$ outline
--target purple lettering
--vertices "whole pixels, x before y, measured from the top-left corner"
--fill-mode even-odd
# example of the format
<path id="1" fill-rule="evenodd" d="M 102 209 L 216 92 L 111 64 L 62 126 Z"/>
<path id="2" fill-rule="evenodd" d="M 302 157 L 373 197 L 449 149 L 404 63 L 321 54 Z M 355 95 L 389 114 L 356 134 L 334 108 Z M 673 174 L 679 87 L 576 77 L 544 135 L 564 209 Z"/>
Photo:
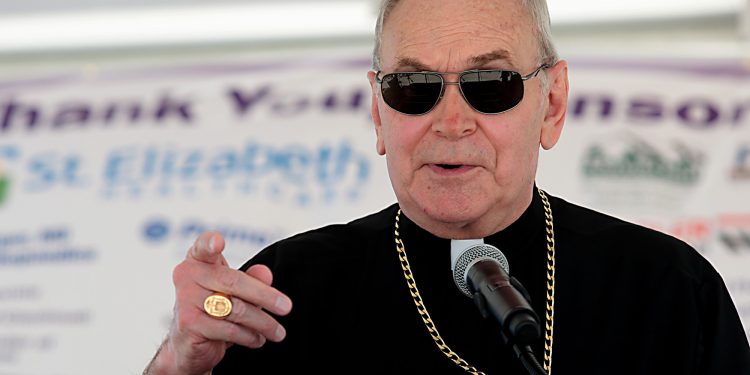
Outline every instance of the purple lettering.
<path id="1" fill-rule="evenodd" d="M 603 119 L 611 117 L 614 107 L 614 101 L 611 97 L 605 96 L 594 97 L 578 96 L 571 103 L 572 112 L 571 113 L 573 117 L 579 118 L 584 116 L 587 109 L 592 102 L 597 102 L 599 109 L 598 116 Z"/>
<path id="2" fill-rule="evenodd" d="M 133 123 L 140 119 L 142 111 L 142 106 L 136 103 L 122 104 L 113 103 L 105 108 L 102 119 L 104 124 L 108 124 L 112 123 L 118 113 L 122 113 L 129 121 L 129 122 Z"/>
<path id="3" fill-rule="evenodd" d="M 322 105 L 324 110 L 333 111 L 338 109 L 342 109 L 355 111 L 361 109 L 363 105 L 365 93 L 363 90 L 357 90 L 352 92 L 349 96 L 343 98 L 335 92 L 330 93 L 323 98 Z M 341 103 L 345 101 L 343 107 Z"/>
<path id="4" fill-rule="evenodd" d="M 190 108 L 190 102 L 185 101 L 179 102 L 173 99 L 169 95 L 164 95 L 161 100 L 155 112 L 155 119 L 160 122 L 167 118 L 175 115 L 184 122 L 189 123 L 192 119 Z"/>
<path id="5" fill-rule="evenodd" d="M 638 121 L 649 122 L 655 123 L 658 120 L 662 119 L 664 115 L 664 109 L 662 104 L 659 100 L 650 101 L 646 99 L 634 99 L 630 104 L 628 111 L 628 118 Z"/>
<path id="6" fill-rule="evenodd" d="M 82 104 L 72 106 L 63 108 L 57 112 L 52 122 L 53 127 L 59 127 L 70 124 L 80 125 L 84 125 L 89 122 L 91 113 L 90 108 L 83 104 Z"/>
<path id="7" fill-rule="evenodd" d="M 25 116 L 25 125 L 29 130 L 36 126 L 39 118 L 39 108 L 32 106 L 25 106 L 15 102 L 11 98 L 8 101 L 0 105 L 0 112 L 2 112 L 0 123 L 0 131 L 6 132 L 12 125 L 17 117 Z"/>
<path id="8" fill-rule="evenodd" d="M 283 95 L 271 107 L 274 112 L 279 115 L 291 115 L 298 114 L 309 108 L 310 102 L 308 98 L 300 96 L 298 97 L 294 97 L 291 95 Z"/>
<path id="9" fill-rule="evenodd" d="M 243 116 L 260 101 L 268 96 L 270 92 L 270 86 L 266 85 L 254 92 L 243 92 L 238 89 L 230 89 L 229 94 L 233 101 L 237 114 Z"/>
<path id="10" fill-rule="evenodd" d="M 713 104 L 706 100 L 694 99 L 695 100 L 688 101 L 678 106 L 677 113 L 678 117 L 687 125 L 693 127 L 705 128 L 713 125 L 719 119 L 719 109 Z"/>
<path id="11" fill-rule="evenodd" d="M 750 100 L 748 100 L 741 104 L 737 104 L 734 115 L 733 122 L 735 126 L 739 125 L 748 119 L 745 118 L 746 113 L 750 110 Z"/>

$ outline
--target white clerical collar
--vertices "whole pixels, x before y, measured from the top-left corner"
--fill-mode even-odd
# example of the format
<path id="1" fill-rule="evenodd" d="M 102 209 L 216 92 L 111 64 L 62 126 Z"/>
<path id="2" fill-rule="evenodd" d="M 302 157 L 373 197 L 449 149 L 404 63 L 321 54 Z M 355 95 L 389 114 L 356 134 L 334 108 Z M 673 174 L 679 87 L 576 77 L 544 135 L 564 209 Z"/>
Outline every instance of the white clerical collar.
<path id="1" fill-rule="evenodd" d="M 451 268 L 456 262 L 458 257 L 468 248 L 472 246 L 484 244 L 484 238 L 479 239 L 457 240 L 451 240 Z"/>

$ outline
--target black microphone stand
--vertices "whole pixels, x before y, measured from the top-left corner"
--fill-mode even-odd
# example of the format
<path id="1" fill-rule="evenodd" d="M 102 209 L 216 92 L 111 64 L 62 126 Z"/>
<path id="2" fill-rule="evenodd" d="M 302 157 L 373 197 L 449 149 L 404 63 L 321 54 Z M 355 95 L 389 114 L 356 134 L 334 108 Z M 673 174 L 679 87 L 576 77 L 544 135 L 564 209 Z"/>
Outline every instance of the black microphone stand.
<path id="1" fill-rule="evenodd" d="M 513 349 L 516 356 L 521 362 L 524 367 L 528 371 L 530 375 L 548 375 L 547 373 L 537 360 L 530 346 L 526 345 L 521 349 L 517 344 L 513 344 Z"/>
<path id="2" fill-rule="evenodd" d="M 505 331 L 501 327 L 501 336 L 504 343 L 511 345 L 517 359 L 519 359 L 524 368 L 528 371 L 529 375 L 548 375 L 536 358 L 530 346 L 522 344 L 508 337 Z M 488 311 L 485 297 L 480 293 L 475 293 L 473 299 L 482 317 L 486 319 L 489 319 L 494 316 Z M 511 278 L 513 286 L 521 292 L 528 301 L 529 298 L 527 292 L 517 279 Z M 491 319 L 496 323 L 500 323 L 493 319 Z M 539 339 L 538 335 L 535 339 Z"/>

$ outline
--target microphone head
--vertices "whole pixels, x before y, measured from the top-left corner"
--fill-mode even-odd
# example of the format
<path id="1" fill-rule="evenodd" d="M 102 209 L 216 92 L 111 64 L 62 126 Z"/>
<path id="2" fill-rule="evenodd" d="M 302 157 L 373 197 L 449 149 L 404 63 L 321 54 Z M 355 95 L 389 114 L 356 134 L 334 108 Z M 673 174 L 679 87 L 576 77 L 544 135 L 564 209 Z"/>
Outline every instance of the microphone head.
<path id="1" fill-rule="evenodd" d="M 489 260 L 496 262 L 505 272 L 509 274 L 509 267 L 507 259 L 499 249 L 491 245 L 481 243 L 470 246 L 459 252 L 452 262 L 452 267 L 455 284 L 461 292 L 470 298 L 473 298 L 473 294 L 467 281 L 468 271 L 476 262 Z"/>

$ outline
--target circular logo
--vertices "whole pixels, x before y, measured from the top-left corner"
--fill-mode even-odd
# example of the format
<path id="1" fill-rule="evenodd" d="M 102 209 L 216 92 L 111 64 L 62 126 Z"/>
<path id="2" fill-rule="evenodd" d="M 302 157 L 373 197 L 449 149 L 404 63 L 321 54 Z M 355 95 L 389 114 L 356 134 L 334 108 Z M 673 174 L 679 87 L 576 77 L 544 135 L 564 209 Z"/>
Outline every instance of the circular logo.
<path id="1" fill-rule="evenodd" d="M 143 234 L 146 239 L 150 241 L 159 241 L 164 240 L 167 236 L 169 232 L 169 227 L 168 223 L 164 220 L 156 219 L 146 223 L 143 230 Z"/>

